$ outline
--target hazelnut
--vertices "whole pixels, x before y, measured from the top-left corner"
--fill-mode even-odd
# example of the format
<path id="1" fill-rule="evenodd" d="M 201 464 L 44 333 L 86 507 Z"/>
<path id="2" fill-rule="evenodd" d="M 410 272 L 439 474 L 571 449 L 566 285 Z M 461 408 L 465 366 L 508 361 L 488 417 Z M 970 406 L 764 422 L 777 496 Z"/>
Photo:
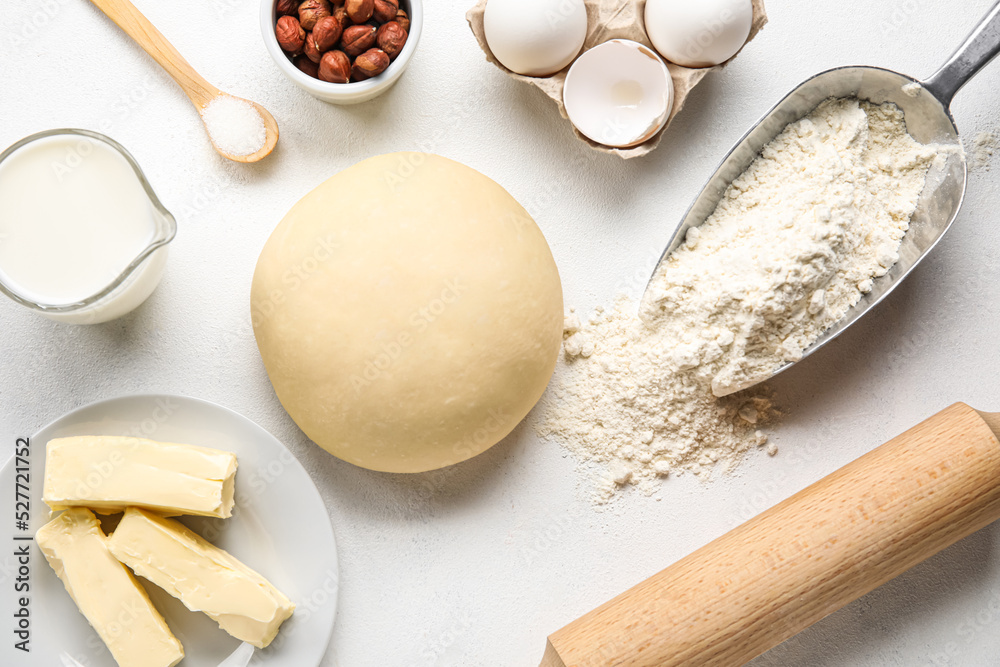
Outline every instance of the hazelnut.
<path id="1" fill-rule="evenodd" d="M 303 48 L 303 52 L 308 59 L 315 63 L 319 63 L 323 54 L 317 47 L 312 33 L 307 33 Z"/>
<path id="2" fill-rule="evenodd" d="M 276 12 L 277 16 L 291 15 L 292 16 L 297 15 L 300 0 L 278 0 L 276 7 Z"/>
<path id="3" fill-rule="evenodd" d="M 295 59 L 294 63 L 298 69 L 311 77 L 315 78 L 319 78 L 318 69 L 318 65 L 305 56 L 299 56 Z"/>
<path id="4" fill-rule="evenodd" d="M 277 40 L 281 48 L 287 52 L 294 54 L 301 52 L 306 34 L 299 22 L 294 16 L 283 16 L 278 19 L 276 25 L 275 32 Z"/>
<path id="5" fill-rule="evenodd" d="M 376 21 L 382 24 L 395 20 L 397 13 L 399 9 L 398 4 L 398 0 L 374 0 L 374 11 L 373 16 Z"/>
<path id="6" fill-rule="evenodd" d="M 298 10 L 300 23 L 303 28 L 308 31 L 312 30 L 319 19 L 331 15 L 331 9 L 328 0 L 304 0 L 300 5 Z"/>
<path id="7" fill-rule="evenodd" d="M 410 27 L 410 20 L 407 14 L 404 10 L 400 9 L 396 15 L 395 20 L 408 34 Z"/>
<path id="8" fill-rule="evenodd" d="M 324 81 L 335 83 L 345 83 L 349 82 L 351 73 L 351 65 L 349 57 L 343 52 L 335 50 L 324 54 L 318 68 L 318 78 Z"/>
<path id="9" fill-rule="evenodd" d="M 335 8 L 332 13 L 333 17 L 337 18 L 341 25 L 345 29 L 351 25 L 352 25 L 352 22 L 347 14 L 345 6 L 341 6 Z"/>
<path id="10" fill-rule="evenodd" d="M 368 25 L 356 25 L 351 26 L 344 30 L 341 42 L 341 48 L 348 56 L 355 57 L 360 55 L 374 45 L 376 40 L 376 28 Z"/>
<path id="11" fill-rule="evenodd" d="M 343 31 L 342 26 L 335 16 L 327 16 L 318 21 L 311 34 L 311 38 L 319 52 L 324 52 L 333 48 L 340 39 Z"/>
<path id="12" fill-rule="evenodd" d="M 382 50 L 393 60 L 399 55 L 405 44 L 408 36 L 406 31 L 395 21 L 391 21 L 378 28 L 376 35 L 377 46 Z"/>
<path id="13" fill-rule="evenodd" d="M 372 48 L 362 54 L 356 58 L 352 70 L 352 74 L 356 80 L 361 81 L 379 75 L 387 69 L 390 63 L 390 58 L 385 52 L 377 48 Z"/>
<path id="14" fill-rule="evenodd" d="M 374 11 L 375 0 L 346 0 L 345 7 L 348 15 L 355 24 L 365 23 L 372 18 Z"/>

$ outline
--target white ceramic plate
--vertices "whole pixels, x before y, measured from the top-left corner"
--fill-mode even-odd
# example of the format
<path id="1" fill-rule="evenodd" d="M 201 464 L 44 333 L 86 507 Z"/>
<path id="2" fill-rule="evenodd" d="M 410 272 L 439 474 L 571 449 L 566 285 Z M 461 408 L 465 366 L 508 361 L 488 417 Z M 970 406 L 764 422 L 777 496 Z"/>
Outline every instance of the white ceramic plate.
<path id="1" fill-rule="evenodd" d="M 79 611 L 33 541 L 16 541 L 14 537 L 29 537 L 48 520 L 49 509 L 41 501 L 45 445 L 51 438 L 75 435 L 134 435 L 159 440 L 201 445 L 236 453 L 239 465 L 236 480 L 236 510 L 229 520 L 185 516 L 181 521 L 265 576 L 297 605 L 294 615 L 284 623 L 272 646 L 257 652 L 253 666 L 312 667 L 319 665 L 330 641 L 336 609 L 338 582 L 336 547 L 330 520 L 317 489 L 302 466 L 279 441 L 251 421 L 227 409 L 205 401 L 181 396 L 142 395 L 111 399 L 80 408 L 54 421 L 30 438 L 30 518 L 28 530 L 16 529 L 15 503 L 17 458 L 11 459 L 0 472 L 0 610 L 6 629 L 0 644 L 0 665 L 51 667 L 65 664 L 63 652 L 86 667 L 116 667 L 109 652 Z M 186 657 L 178 667 L 215 667 L 241 644 L 203 614 L 191 612 L 155 586 L 143 581 L 153 601 L 184 646 Z M 30 597 L 30 654 L 17 650 L 11 622 L 21 596 Z M 19 564 L 14 556 L 16 547 L 29 544 L 30 592 L 17 592 Z"/>

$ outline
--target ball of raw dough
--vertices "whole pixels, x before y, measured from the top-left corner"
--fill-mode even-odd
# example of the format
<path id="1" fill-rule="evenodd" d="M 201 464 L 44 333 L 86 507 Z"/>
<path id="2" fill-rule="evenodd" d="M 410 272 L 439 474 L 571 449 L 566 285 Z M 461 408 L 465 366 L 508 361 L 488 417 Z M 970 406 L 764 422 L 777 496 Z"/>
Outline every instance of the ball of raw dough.
<path id="1" fill-rule="evenodd" d="M 366 160 L 327 180 L 293 207 L 266 242 L 254 274 L 251 297 L 253 328 L 263 361 L 278 398 L 299 427 L 317 444 L 340 458 L 363 467 L 387 472 L 421 472 L 453 464 L 477 455 L 501 440 L 523 419 L 542 394 L 554 369 L 561 343 L 563 312 L 561 281 L 547 242 L 531 217 L 502 187 L 473 169 L 436 155 L 398 152 Z"/>

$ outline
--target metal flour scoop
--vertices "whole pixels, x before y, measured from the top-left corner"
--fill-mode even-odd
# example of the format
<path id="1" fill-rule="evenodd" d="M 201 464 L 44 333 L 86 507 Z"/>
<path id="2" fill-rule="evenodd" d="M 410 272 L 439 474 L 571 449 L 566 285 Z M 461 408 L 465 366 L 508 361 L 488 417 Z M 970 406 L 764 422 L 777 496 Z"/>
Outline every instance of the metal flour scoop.
<path id="1" fill-rule="evenodd" d="M 960 146 L 959 133 L 949 110 L 952 99 L 959 89 L 1000 52 L 1000 5 L 999 1 L 946 64 L 925 82 L 893 71 L 874 67 L 842 67 L 823 72 L 805 81 L 784 98 L 753 127 L 727 156 L 688 211 L 660 259 L 653 276 L 658 274 L 665 260 L 684 240 L 689 229 L 700 225 L 712 214 L 728 186 L 789 123 L 799 120 L 828 98 L 856 97 L 876 103 L 892 102 L 903 111 L 909 133 L 919 142 Z M 803 359 L 835 338 L 885 298 L 933 248 L 949 228 L 960 210 L 967 182 L 967 167 L 964 152 L 957 150 L 948 154 L 944 164 L 933 167 L 899 251 L 899 260 L 886 275 L 876 280 L 873 290 L 804 352 Z M 715 388 L 715 394 L 722 396 L 750 387 L 789 368 L 794 362 L 776 368 L 771 374 L 737 386 Z M 647 284 L 640 313 L 650 307 L 650 290 Z"/>

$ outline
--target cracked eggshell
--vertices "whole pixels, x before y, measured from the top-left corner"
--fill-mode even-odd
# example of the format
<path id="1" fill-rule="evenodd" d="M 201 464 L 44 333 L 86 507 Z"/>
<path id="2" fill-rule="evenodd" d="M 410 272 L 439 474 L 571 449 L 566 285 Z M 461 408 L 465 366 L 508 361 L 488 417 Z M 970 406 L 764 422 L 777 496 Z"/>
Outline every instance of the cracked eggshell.
<path id="1" fill-rule="evenodd" d="M 668 120 L 673 105 L 674 87 L 667 65 L 649 48 L 632 40 L 615 39 L 596 46 L 579 57 L 570 69 L 565 81 L 564 102 L 569 119 L 580 132 L 593 141 L 612 147 L 629 147 L 643 143 L 660 131 Z"/>
<path id="2" fill-rule="evenodd" d="M 509 70 L 522 75 L 537 77 L 552 75 L 569 65 L 582 49 L 587 33 L 587 13 L 583 0 L 489 0 L 485 8 L 484 27 L 486 40 L 494 56 Z"/>

